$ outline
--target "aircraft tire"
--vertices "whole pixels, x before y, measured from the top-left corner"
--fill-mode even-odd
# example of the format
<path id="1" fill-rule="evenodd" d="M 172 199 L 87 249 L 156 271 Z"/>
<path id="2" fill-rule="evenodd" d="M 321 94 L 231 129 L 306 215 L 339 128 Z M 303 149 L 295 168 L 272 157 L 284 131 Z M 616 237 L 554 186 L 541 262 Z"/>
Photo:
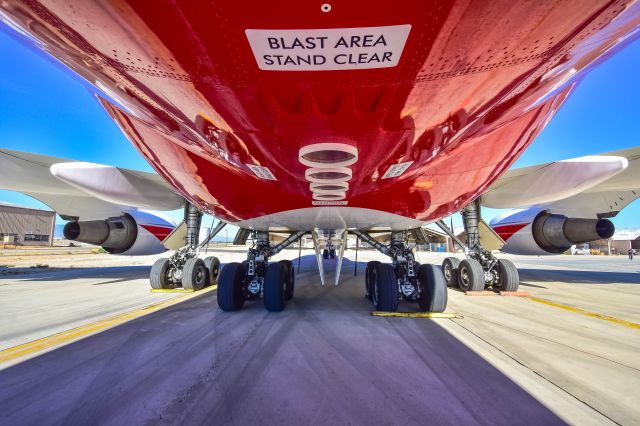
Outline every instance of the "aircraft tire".
<path id="1" fill-rule="evenodd" d="M 336 255 L 336 253 L 335 249 L 331 249 L 329 252 L 329 255 L 331 259 L 335 259 Z"/>
<path id="2" fill-rule="evenodd" d="M 264 304 L 268 312 L 279 312 L 285 309 L 286 303 L 286 293 L 288 269 L 285 262 L 269 263 L 266 273 L 263 290 Z"/>
<path id="3" fill-rule="evenodd" d="M 208 274 L 207 269 L 203 260 L 199 258 L 191 258 L 185 262 L 182 273 L 182 285 L 184 289 L 191 290 L 200 290 L 205 287 L 208 279 Z"/>
<path id="4" fill-rule="evenodd" d="M 448 257 L 444 259 L 442 266 L 442 271 L 444 275 L 445 281 L 448 287 L 456 288 L 459 287 L 458 276 L 458 270 L 460 262 L 460 259 L 453 257 Z"/>
<path id="5" fill-rule="evenodd" d="M 239 310 L 243 307 L 245 300 L 242 286 L 245 273 L 245 268 L 243 264 L 235 262 L 226 264 L 222 269 L 218 280 L 217 297 L 218 305 L 222 311 L 235 311 Z"/>
<path id="6" fill-rule="evenodd" d="M 153 265 L 150 272 L 150 284 L 153 289 L 166 289 L 171 287 L 168 277 L 168 273 L 170 265 L 170 262 L 168 258 L 164 258 L 156 260 Z"/>
<path id="7" fill-rule="evenodd" d="M 285 293 L 285 300 L 290 300 L 293 298 L 295 286 L 295 273 L 294 269 L 293 264 L 290 260 L 284 260 L 280 262 L 285 263 L 288 269 L 287 276 L 287 281 Z"/>
<path id="8" fill-rule="evenodd" d="M 458 279 L 459 287 L 464 291 L 483 291 L 485 287 L 484 271 L 481 264 L 477 260 L 469 258 L 471 259 L 465 259 L 461 261 L 458 267 Z"/>
<path id="9" fill-rule="evenodd" d="M 494 287 L 497 290 L 504 292 L 514 292 L 518 290 L 519 284 L 519 274 L 517 269 L 515 265 L 511 261 L 504 259 L 500 259 L 497 264 L 498 276 L 498 281 Z"/>
<path id="10" fill-rule="evenodd" d="M 373 268 L 376 267 L 374 266 L 381 263 L 378 261 L 371 261 L 366 264 L 368 265 L 367 266 L 365 272 L 365 292 L 366 290 L 365 296 L 367 299 L 372 300 L 373 289 L 371 288 L 372 281 L 371 277 Z"/>
<path id="11" fill-rule="evenodd" d="M 204 261 L 208 274 L 208 279 L 205 286 L 209 286 L 213 284 L 218 280 L 220 272 L 220 262 L 218 258 L 214 256 L 205 257 Z"/>
<path id="12" fill-rule="evenodd" d="M 442 312 L 446 309 L 447 301 L 447 286 L 444 275 L 441 269 L 436 266 L 430 264 L 420 265 L 418 272 L 418 280 L 422 288 L 418 302 L 420 310 L 424 312 L 434 312 L 438 313 Z"/>
<path id="13" fill-rule="evenodd" d="M 329 251 L 328 249 L 324 249 L 323 252 L 323 259 L 328 259 L 329 257 Z"/>
<path id="14" fill-rule="evenodd" d="M 375 307 L 378 311 L 395 312 L 398 307 L 398 289 L 397 278 L 392 264 L 380 263 L 373 268 L 372 279 L 372 286 L 374 291 L 371 297 Z"/>

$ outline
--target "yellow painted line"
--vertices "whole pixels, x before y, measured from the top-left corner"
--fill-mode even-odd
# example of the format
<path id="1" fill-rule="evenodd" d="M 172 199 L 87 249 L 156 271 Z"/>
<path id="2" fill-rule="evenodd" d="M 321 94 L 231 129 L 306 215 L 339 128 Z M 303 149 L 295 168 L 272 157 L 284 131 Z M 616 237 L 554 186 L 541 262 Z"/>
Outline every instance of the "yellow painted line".
<path id="1" fill-rule="evenodd" d="M 568 311 L 580 314 L 585 316 L 599 319 L 613 323 L 636 329 L 640 329 L 640 324 L 624 320 L 614 317 L 602 314 L 595 313 L 571 306 L 558 303 L 554 302 L 548 300 L 535 297 L 528 297 L 529 300 Z"/>
<path id="2" fill-rule="evenodd" d="M 416 312 L 392 312 L 376 311 L 372 311 L 371 314 L 372 316 L 385 317 L 398 317 L 421 318 L 461 318 L 463 317 L 456 313 L 438 313 Z"/>
<path id="3" fill-rule="evenodd" d="M 152 293 L 189 293 L 200 292 L 208 289 L 208 287 L 201 290 L 186 289 L 182 288 L 178 287 L 180 288 L 166 289 L 150 289 L 151 294 Z M 214 283 L 213 287 L 218 287 Z"/>
<path id="4" fill-rule="evenodd" d="M 84 325 L 30 342 L 9 348 L 0 351 L 0 363 L 6 362 L 21 357 L 33 354 L 33 353 L 61 345 L 70 341 L 82 338 L 129 321 L 185 301 L 218 288 L 214 285 L 197 292 L 193 292 L 186 296 L 176 298 L 153 304 L 137 310 L 125 313 Z"/>
<path id="5" fill-rule="evenodd" d="M 151 294 L 152 293 L 193 293 L 196 291 L 192 289 L 177 288 L 173 288 L 175 289 L 150 289 Z"/>

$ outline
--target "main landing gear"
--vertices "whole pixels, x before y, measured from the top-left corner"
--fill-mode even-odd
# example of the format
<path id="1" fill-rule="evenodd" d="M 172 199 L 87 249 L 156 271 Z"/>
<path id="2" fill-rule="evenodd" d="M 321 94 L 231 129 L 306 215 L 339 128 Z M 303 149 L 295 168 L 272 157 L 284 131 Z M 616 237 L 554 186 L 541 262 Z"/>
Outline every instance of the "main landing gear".
<path id="1" fill-rule="evenodd" d="M 278 312 L 284 309 L 288 300 L 293 298 L 295 284 L 293 263 L 288 260 L 270 263 L 269 258 L 300 239 L 305 232 L 297 232 L 275 246 L 270 245 L 268 231 L 254 231 L 253 235 L 255 243 L 253 247 L 249 249 L 247 259 L 241 263 L 229 263 L 223 268 L 218 281 L 217 298 L 219 307 L 225 311 L 235 311 L 241 309 L 247 300 L 254 300 L 262 296 L 267 311 Z"/>
<path id="2" fill-rule="evenodd" d="M 504 259 L 498 259 L 488 250 L 482 247 L 479 234 L 480 212 L 481 207 L 479 199 L 476 199 L 461 211 L 467 239 L 466 247 L 441 220 L 437 222 L 438 226 L 446 232 L 457 243 L 464 248 L 467 258 L 463 260 L 453 257 L 446 258 L 443 262 L 442 269 L 447 286 L 452 287 L 458 287 L 465 291 L 482 291 L 487 287 L 492 287 L 494 291 L 505 292 L 516 292 L 519 286 L 519 277 L 517 269 L 511 261 Z"/>
<path id="3" fill-rule="evenodd" d="M 377 310 L 393 312 L 397 310 L 400 300 L 417 303 L 422 312 L 443 312 L 447 304 L 447 286 L 442 272 L 439 267 L 429 264 L 420 265 L 414 258 L 412 247 L 407 246 L 407 232 L 392 232 L 389 246 L 384 245 L 375 240 L 367 233 L 359 231 L 353 231 L 358 237 L 392 259 L 391 264 L 374 261 L 368 263 L 365 274 L 366 297 L 370 299 Z"/>
<path id="4" fill-rule="evenodd" d="M 204 259 L 198 258 L 199 250 L 198 240 L 202 214 L 194 205 L 187 203 L 185 207 L 185 222 L 187 226 L 186 245 L 178 250 L 169 258 L 158 259 L 152 266 L 150 276 L 150 284 L 153 289 L 172 289 L 180 286 L 188 290 L 198 290 L 211 285 L 217 280 L 220 270 L 220 263 L 217 257 L 212 256 Z"/>

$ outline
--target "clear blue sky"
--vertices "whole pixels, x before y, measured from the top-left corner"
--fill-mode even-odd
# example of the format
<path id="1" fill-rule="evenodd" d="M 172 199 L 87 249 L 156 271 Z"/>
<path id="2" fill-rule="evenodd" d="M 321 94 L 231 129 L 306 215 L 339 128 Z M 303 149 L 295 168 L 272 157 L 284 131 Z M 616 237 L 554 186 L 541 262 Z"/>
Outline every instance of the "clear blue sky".
<path id="1" fill-rule="evenodd" d="M 81 81 L 54 61 L 27 47 L 0 30 L 0 147 L 105 164 L 150 171 L 151 169 L 108 117 Z M 621 149 L 640 145 L 640 41 L 636 41 L 590 73 L 547 127 L 517 162 L 516 167 Z M 617 228 L 640 226 L 640 201 L 635 201 L 613 220 Z M 0 191 L 0 200 L 33 207 L 43 207 L 40 203 L 26 196 L 8 191 Z M 485 209 L 483 216 L 488 220 L 497 212 Z M 180 218 L 182 213 L 173 213 L 173 218 Z"/>

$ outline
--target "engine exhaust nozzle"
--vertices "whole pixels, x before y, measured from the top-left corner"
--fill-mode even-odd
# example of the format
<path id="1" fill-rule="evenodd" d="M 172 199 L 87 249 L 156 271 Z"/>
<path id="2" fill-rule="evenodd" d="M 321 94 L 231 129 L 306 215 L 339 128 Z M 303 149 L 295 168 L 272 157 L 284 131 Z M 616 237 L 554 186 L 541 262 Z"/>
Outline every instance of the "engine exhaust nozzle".
<path id="1" fill-rule="evenodd" d="M 563 215 L 551 214 L 544 212 L 537 216 L 533 223 L 532 232 L 534 238 L 536 242 L 541 248 L 550 253 L 561 253 L 569 249 L 572 245 L 590 242 L 601 239 L 608 239 L 614 234 L 615 228 L 612 222 L 607 219 L 594 219 L 568 218 Z"/>
<path id="2" fill-rule="evenodd" d="M 130 215 L 126 214 L 122 216 L 109 218 L 105 220 L 85 221 L 76 221 L 67 223 L 63 229 L 64 237 L 69 240 L 101 246 L 109 252 L 114 254 L 121 253 L 127 250 L 135 243 L 137 236 L 137 225 L 134 219 Z"/>

